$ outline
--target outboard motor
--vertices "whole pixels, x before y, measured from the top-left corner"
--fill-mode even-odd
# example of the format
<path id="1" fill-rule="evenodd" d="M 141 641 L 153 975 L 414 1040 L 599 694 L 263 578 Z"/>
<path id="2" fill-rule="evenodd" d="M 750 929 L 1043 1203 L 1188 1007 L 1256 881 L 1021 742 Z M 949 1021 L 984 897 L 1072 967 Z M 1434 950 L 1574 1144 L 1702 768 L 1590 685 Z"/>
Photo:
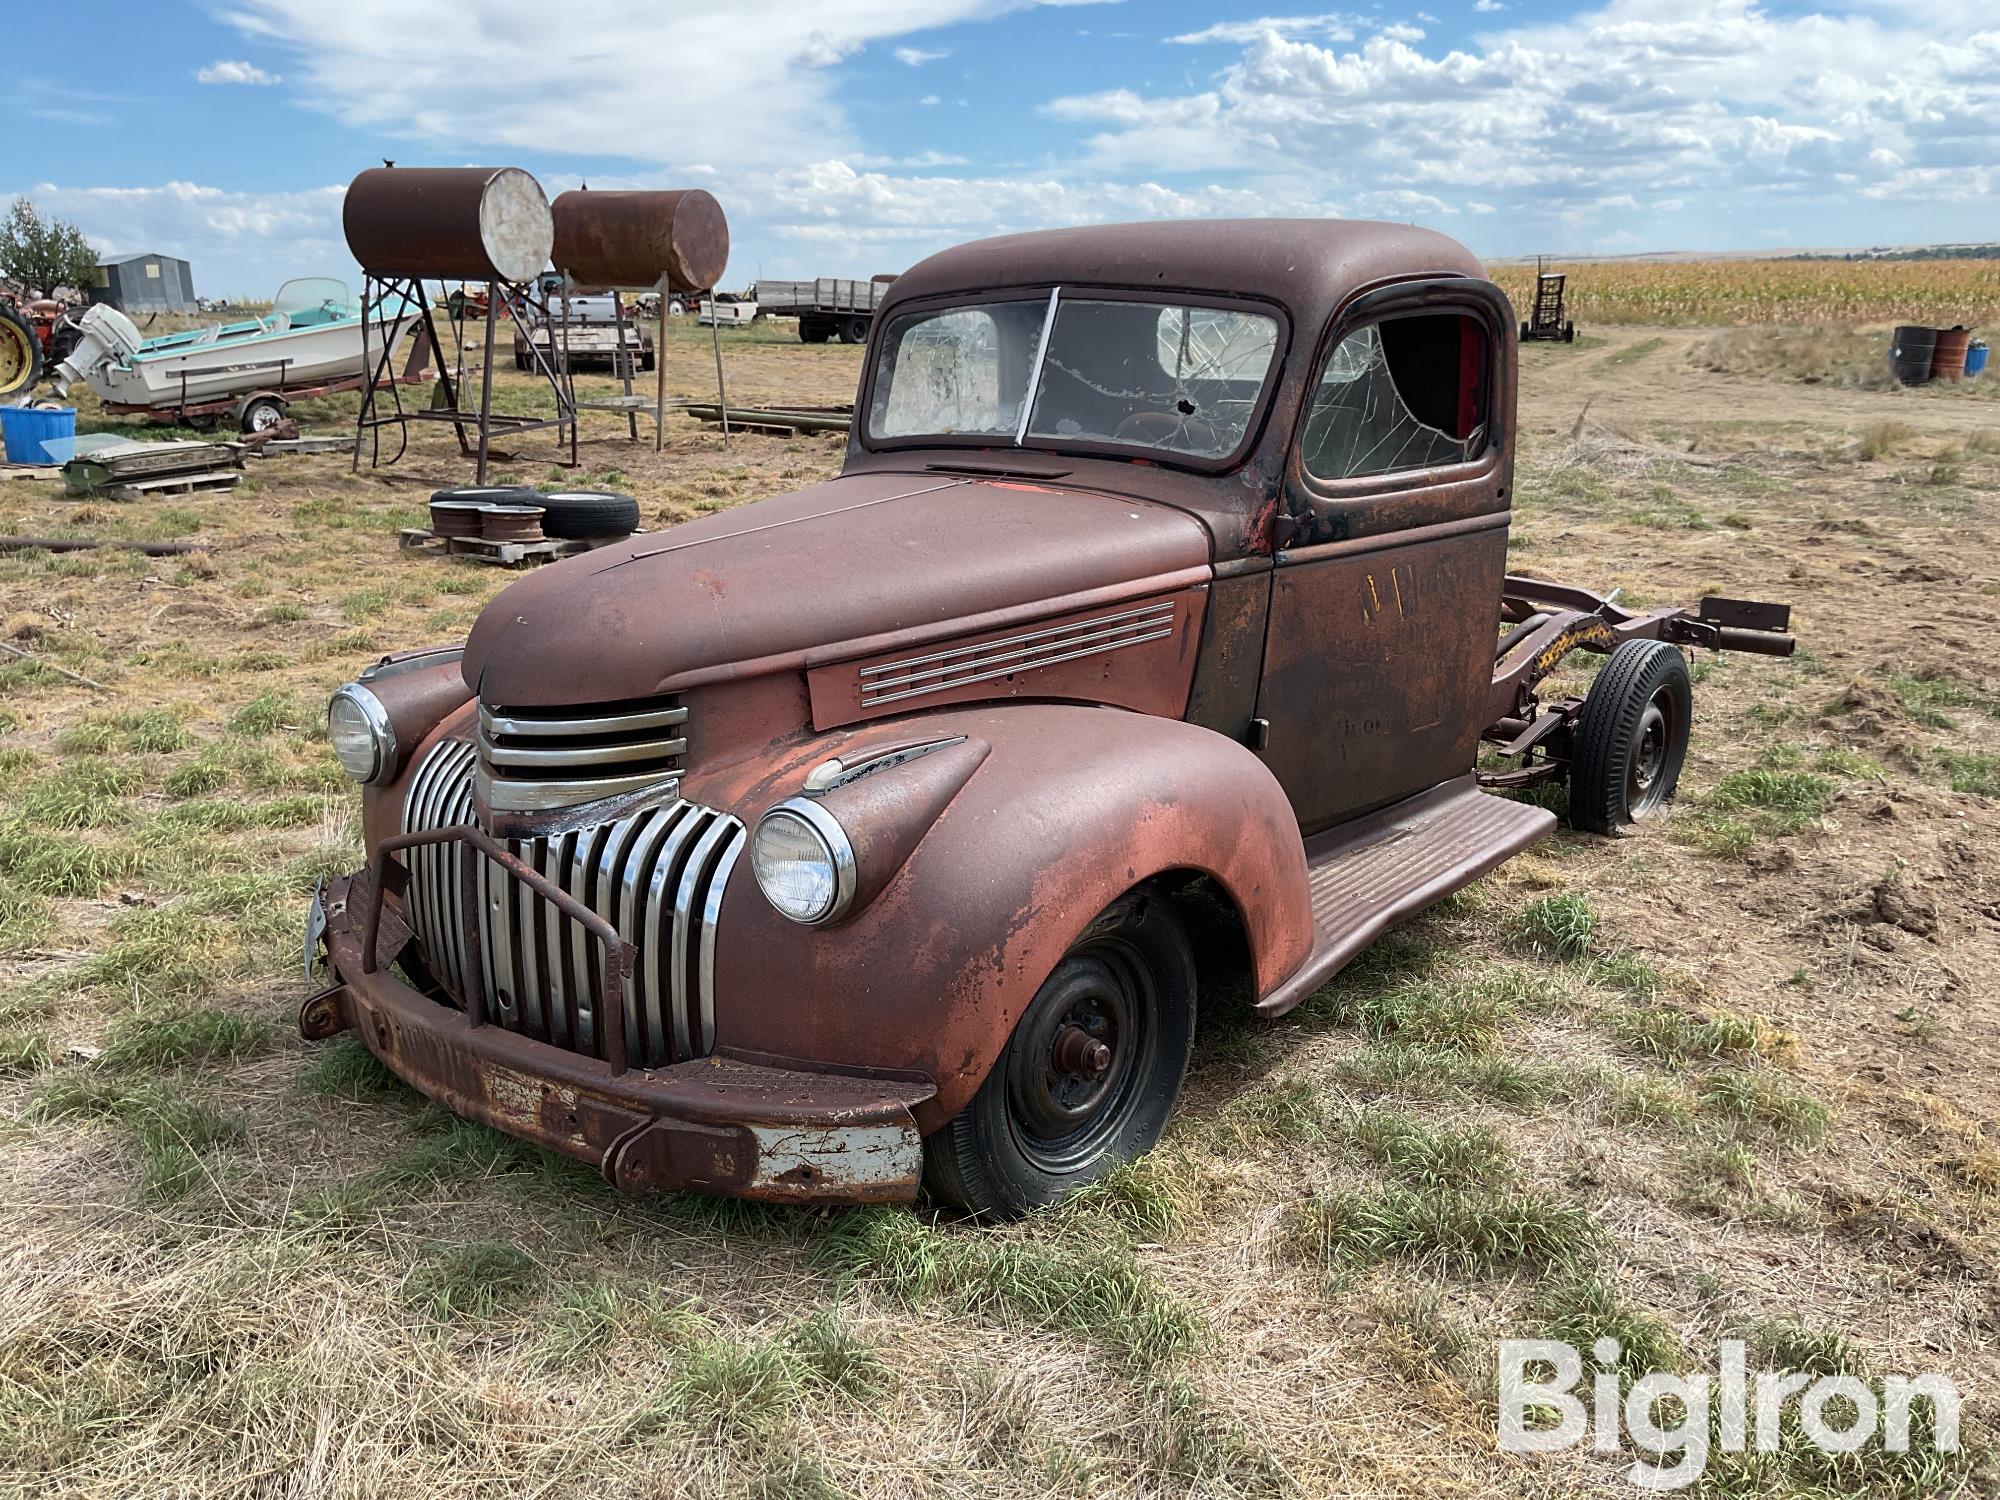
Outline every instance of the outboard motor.
<path id="1" fill-rule="evenodd" d="M 105 364 L 118 362 L 138 352 L 144 342 L 137 328 L 123 313 L 100 303 L 85 311 L 78 323 L 79 333 L 76 345 L 56 366 L 54 381 L 58 395 L 65 395 L 74 384 L 85 381 L 91 373 Z"/>

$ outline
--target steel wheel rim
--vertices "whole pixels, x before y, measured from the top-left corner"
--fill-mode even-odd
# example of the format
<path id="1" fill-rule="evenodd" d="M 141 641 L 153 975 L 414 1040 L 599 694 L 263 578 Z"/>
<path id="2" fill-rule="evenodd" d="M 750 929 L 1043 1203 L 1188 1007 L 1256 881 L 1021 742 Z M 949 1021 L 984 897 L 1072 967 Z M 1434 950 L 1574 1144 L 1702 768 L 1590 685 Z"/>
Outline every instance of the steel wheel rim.
<path id="1" fill-rule="evenodd" d="M 282 419 L 282 414 L 278 408 L 267 403 L 259 403 L 250 411 L 250 428 L 252 432 L 260 432 L 276 426 Z"/>
<path id="2" fill-rule="evenodd" d="M 1664 799 L 1667 783 L 1667 763 L 1677 732 L 1675 701 L 1669 688 L 1663 684 L 1648 701 L 1636 730 L 1627 771 L 1627 798 L 1629 811 L 1636 819 L 1656 810 Z"/>
<path id="3" fill-rule="evenodd" d="M 1068 982 L 1058 991 L 1042 995 L 1017 1027 L 1009 1046 L 1006 1097 L 1009 1126 L 1024 1156 L 1042 1171 L 1060 1175 L 1076 1171 L 1099 1157 L 1124 1129 L 1157 1045 L 1158 990 L 1146 965 L 1125 942 L 1106 937 L 1072 951 L 1063 966 Z M 1075 1027 L 1109 1048 L 1110 1060 L 1100 1074 L 1063 1066 L 1077 1061 L 1063 1039 Z"/>
<path id="4" fill-rule="evenodd" d="M 0 393 L 10 393 L 25 384 L 34 362 L 29 336 L 10 319 L 0 319 Z"/>

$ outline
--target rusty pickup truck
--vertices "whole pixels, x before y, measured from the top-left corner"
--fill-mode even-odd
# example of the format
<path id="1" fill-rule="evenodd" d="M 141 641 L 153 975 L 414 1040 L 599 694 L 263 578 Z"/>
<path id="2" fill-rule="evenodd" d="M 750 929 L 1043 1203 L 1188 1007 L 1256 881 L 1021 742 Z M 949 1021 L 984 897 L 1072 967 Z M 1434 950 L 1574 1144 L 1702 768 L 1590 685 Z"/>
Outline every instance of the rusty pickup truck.
<path id="1" fill-rule="evenodd" d="M 1189 1067 L 1198 994 L 1179 894 L 1198 880 L 1241 921 L 1256 1010 L 1275 1017 L 1297 1004 L 1382 932 L 1546 835 L 1555 815 L 1503 790 L 1566 780 L 1571 823 L 1614 837 L 1645 823 L 1671 799 L 1690 733 L 1690 647 L 1789 654 L 1785 607 L 1721 598 L 1636 612 L 1585 589 L 1506 573 L 1516 434 L 1515 312 L 1469 251 L 1436 232 L 1366 221 L 1138 223 L 1010 236 L 938 253 L 893 283 L 881 305 L 839 476 L 549 566 L 498 595 L 462 644 L 382 659 L 332 698 L 329 733 L 362 790 L 367 864 L 315 894 L 305 960 L 328 973 L 299 1016 L 310 1039 L 351 1030 L 391 1071 L 460 1113 L 594 1164 L 620 1189 L 677 1188 L 795 1202 L 935 1199 L 992 1218 L 1047 1204 L 1156 1142 Z M 1576 650 L 1605 658 L 1585 694 L 1557 694 L 1549 675 Z"/>

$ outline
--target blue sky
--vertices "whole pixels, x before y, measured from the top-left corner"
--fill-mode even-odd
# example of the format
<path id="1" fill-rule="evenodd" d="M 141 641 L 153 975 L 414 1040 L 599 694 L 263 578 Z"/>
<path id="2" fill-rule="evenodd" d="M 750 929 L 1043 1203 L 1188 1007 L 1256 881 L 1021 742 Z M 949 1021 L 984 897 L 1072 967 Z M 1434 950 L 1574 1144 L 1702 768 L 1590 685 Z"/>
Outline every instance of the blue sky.
<path id="1" fill-rule="evenodd" d="M 2000 237 L 2000 14 L 1989 0 L 1653 0 L 1419 0 L 1342 9 L 1168 0 L 614 0 L 153 0 L 97 0 L 83 45 L 50 50 L 0 98 L 0 194 L 25 193 L 77 222 L 107 253 L 154 250 L 187 256 L 204 295 L 265 295 L 286 275 L 354 273 L 338 230 L 341 187 L 374 163 L 522 165 L 554 193 L 571 185 L 708 187 L 729 212 L 735 245 L 728 277 L 892 272 L 945 243 L 1028 227 L 1150 217 L 1287 213 L 1408 219 L 1450 232 L 1484 255 L 1838 247 Z"/>

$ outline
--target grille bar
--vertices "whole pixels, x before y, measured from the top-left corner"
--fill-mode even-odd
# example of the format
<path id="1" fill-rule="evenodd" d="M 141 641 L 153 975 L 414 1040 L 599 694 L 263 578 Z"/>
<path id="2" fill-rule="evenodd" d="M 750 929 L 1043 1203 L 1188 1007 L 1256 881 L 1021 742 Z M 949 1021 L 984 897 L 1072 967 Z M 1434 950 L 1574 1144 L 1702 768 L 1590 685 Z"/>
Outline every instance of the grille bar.
<path id="1" fill-rule="evenodd" d="M 611 923 L 639 957 L 622 993 L 607 1001 L 589 937 L 581 927 L 493 862 L 455 843 L 411 849 L 407 904 L 412 927 L 437 979 L 462 1002 L 468 981 L 456 861 L 475 857 L 483 974 L 495 1024 L 587 1055 L 604 1056 L 603 1018 L 615 1015 L 624 1029 L 627 1055 L 639 1066 L 656 1066 L 708 1054 L 715 1032 L 714 955 L 723 891 L 748 836 L 743 824 L 731 815 L 684 801 L 670 801 L 608 824 L 506 843 L 511 853 Z M 477 760 L 473 745 L 456 740 L 436 747 L 413 774 L 403 831 L 472 821 L 472 788 Z"/>
<path id="2" fill-rule="evenodd" d="M 660 785 L 678 769 L 689 744 L 681 730 L 689 710 L 669 699 L 606 707 L 601 714 L 581 714 L 575 709 L 509 709 L 479 705 L 476 740 L 482 801 L 494 811 L 551 811 Z"/>

